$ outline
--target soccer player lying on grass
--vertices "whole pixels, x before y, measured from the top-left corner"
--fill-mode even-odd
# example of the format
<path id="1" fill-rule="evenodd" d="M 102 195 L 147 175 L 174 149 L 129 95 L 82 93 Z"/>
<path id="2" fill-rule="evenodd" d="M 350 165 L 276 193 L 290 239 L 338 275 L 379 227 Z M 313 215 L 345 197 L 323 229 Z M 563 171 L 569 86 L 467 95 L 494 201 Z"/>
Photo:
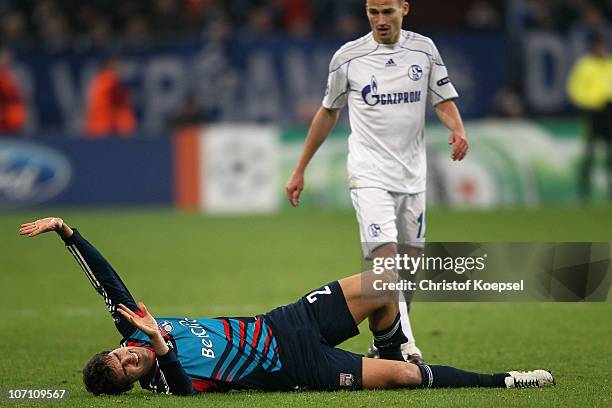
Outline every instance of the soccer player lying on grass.
<path id="1" fill-rule="evenodd" d="M 59 218 L 45 218 L 21 225 L 19 233 L 31 237 L 50 231 L 57 232 L 106 304 L 122 337 L 121 347 L 95 355 L 82 371 L 86 389 L 94 394 L 117 394 L 130 390 L 136 380 L 144 388 L 154 392 L 178 395 L 191 395 L 207 391 L 226 391 L 232 389 L 252 389 L 272 391 L 307 389 L 320 391 L 405 388 L 482 387 L 541 387 L 555 384 L 552 375 L 546 370 L 523 372 L 512 371 L 489 375 L 465 371 L 447 366 L 417 365 L 402 360 L 400 345 L 406 341 L 401 329 L 397 303 L 393 301 L 364 300 L 361 274 L 333 282 L 308 294 L 293 304 L 277 308 L 263 315 L 245 318 L 153 318 L 143 303 L 137 304 L 117 273 L 104 258 L 76 229 L 72 229 Z M 334 347 L 359 333 L 357 325 L 367 318 L 382 359 L 370 359 Z"/>

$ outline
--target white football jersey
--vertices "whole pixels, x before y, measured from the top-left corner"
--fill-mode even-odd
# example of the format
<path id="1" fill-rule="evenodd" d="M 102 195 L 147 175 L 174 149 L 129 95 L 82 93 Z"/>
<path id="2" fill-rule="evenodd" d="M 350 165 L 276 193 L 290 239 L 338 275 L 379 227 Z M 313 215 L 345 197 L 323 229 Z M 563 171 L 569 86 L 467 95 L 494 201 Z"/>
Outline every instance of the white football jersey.
<path id="1" fill-rule="evenodd" d="M 398 43 L 391 45 L 380 44 L 374 40 L 372 33 L 346 44 L 337 51 L 331 62 L 327 88 L 323 102 L 324 108 L 341 110 L 348 101 L 351 130 L 349 141 L 348 171 L 350 188 L 378 187 L 393 192 L 414 194 L 425 191 L 426 183 L 425 122 L 427 99 L 434 105 L 444 101 L 457 98 L 458 94 L 448 78 L 447 70 L 432 40 L 416 33 L 402 30 Z"/>

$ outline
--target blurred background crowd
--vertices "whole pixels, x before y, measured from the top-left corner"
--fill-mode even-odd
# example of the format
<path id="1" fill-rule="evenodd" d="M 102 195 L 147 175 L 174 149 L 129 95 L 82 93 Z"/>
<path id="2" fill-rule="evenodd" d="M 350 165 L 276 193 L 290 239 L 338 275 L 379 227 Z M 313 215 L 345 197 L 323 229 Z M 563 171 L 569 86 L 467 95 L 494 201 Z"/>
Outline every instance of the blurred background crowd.
<path id="1" fill-rule="evenodd" d="M 148 193 L 160 191 L 160 178 L 184 174 L 169 167 L 193 162 L 169 153 L 169 143 L 188 156 L 198 147 L 182 144 L 178 133 L 195 126 L 203 134 L 217 134 L 229 143 L 200 150 L 203 160 L 212 165 L 206 152 L 218 151 L 219 157 L 237 156 L 220 161 L 216 170 L 207 171 L 206 191 L 218 182 L 221 193 L 251 191 L 244 186 L 260 186 L 244 196 L 249 209 L 264 180 L 269 180 L 271 201 L 280 189 L 271 185 L 293 167 L 308 125 L 321 103 L 332 55 L 344 43 L 370 32 L 363 0 L 0 0 L 0 199 L 11 203 L 74 202 L 74 191 L 43 187 L 51 179 L 68 183 L 69 174 L 80 174 L 85 191 L 90 187 L 95 159 L 103 167 L 110 162 L 124 170 L 96 184 L 109 187 L 102 196 L 83 195 L 98 204 L 110 197 L 149 203 Z M 466 165 L 449 168 L 444 133 L 430 109 L 428 133 L 430 174 L 438 202 L 477 206 L 559 204 L 612 196 L 612 59 L 608 51 L 612 33 L 612 0 L 412 0 L 404 28 L 433 38 L 461 98 L 457 102 L 475 143 Z M 343 114 L 319 166 L 318 182 L 311 185 L 316 204 L 346 205 L 344 166 L 349 115 Z M 53 171 L 40 169 L 37 146 L 51 146 L 69 158 L 73 171 L 54 163 Z M 261 154 L 269 151 L 269 172 L 281 175 L 261 177 Z M 154 199 L 167 204 L 176 180 Z M 133 162 L 140 164 L 136 182 L 128 182 L 124 175 L 133 171 Z M 90 144 L 79 139 L 108 139 L 118 137 L 125 139 L 117 145 L 112 139 Z M 148 173 L 172 157 L 161 174 Z M 266 133 L 273 142 L 266 144 L 252 135 Z M 248 168 L 258 183 L 245 183 Z M 125 184 L 125 197 L 121 198 L 118 180 Z"/>
<path id="2" fill-rule="evenodd" d="M 143 125 L 143 91 L 119 67 L 123 57 L 135 52 L 171 47 L 171 52 L 180 53 L 180 44 L 227 44 L 233 41 L 260 39 L 264 41 L 306 41 L 310 44 L 338 44 L 358 37 L 369 31 L 363 0 L 135 0 L 131 1 L 97 0 L 84 2 L 75 0 L 1 0 L 0 5 L 0 43 L 3 47 L 0 58 L 0 131 L 11 134 L 23 132 L 32 134 L 42 129 L 67 129 L 74 134 L 79 128 L 75 119 L 60 118 L 53 110 L 58 101 L 49 101 L 44 92 L 45 73 L 39 72 L 64 58 L 86 83 L 81 83 L 80 93 L 88 108 L 79 112 L 82 130 L 88 134 L 130 134 L 143 129 L 159 131 L 187 121 L 209 122 L 223 119 L 236 120 L 218 103 L 212 103 L 196 92 L 185 92 L 163 115 L 162 124 Z M 551 108 L 528 103 L 525 88 L 529 86 L 525 71 L 525 37 L 527 33 L 552 33 L 563 37 L 578 33 L 583 39 L 594 33 L 607 35 L 612 17 L 612 2 L 605 0 L 464 0 L 437 2 L 416 0 L 411 2 L 412 10 L 406 21 L 406 28 L 434 37 L 465 36 L 503 39 L 505 52 L 503 79 L 486 90 L 486 108 L 465 109 L 467 117 L 499 116 L 519 117 L 529 114 L 554 114 L 571 110 L 567 103 Z M 320 92 L 301 96 L 294 113 L 281 120 L 285 123 L 306 125 L 318 103 Z M 118 125 L 94 123 L 103 119 L 104 101 L 111 107 L 117 105 L 121 113 Z M 97 76 L 82 73 L 84 55 L 96 62 Z M 252 121 L 275 122 L 274 114 L 253 115 Z M 477 40 L 466 39 L 460 42 L 471 48 L 482 47 Z M 25 74 L 14 66 L 20 62 L 29 67 Z M 462 64 L 460 56 L 446 65 L 451 67 Z M 564 76 L 569 70 L 570 61 L 564 61 Z M 466 87 L 476 78 L 463 79 Z M 574 54 L 587 53 L 584 46 Z M 230 72 L 223 80 L 233 81 Z M 230 65 L 240 58 L 231 57 Z M 326 58 L 334 51 L 332 46 Z"/>
<path id="3" fill-rule="evenodd" d="M 84 2 L 76 0 L 2 0 L 0 4 L 2 39 L 4 45 L 19 47 L 43 46 L 52 49 L 120 46 L 125 47 L 140 47 L 194 37 L 215 38 L 231 35 L 244 35 L 331 36 L 354 37 L 368 30 L 363 14 L 364 8 L 363 0 L 235 0 L 228 1 L 214 0 L 96 0 Z M 437 2 L 417 0 L 411 2 L 415 11 L 408 19 L 410 27 L 418 31 L 438 32 L 459 31 L 484 32 L 515 32 L 528 29 L 547 30 L 563 32 L 579 27 L 605 26 L 612 16 L 612 2 L 605 0 L 460 0 L 449 2 Z"/>
<path id="4" fill-rule="evenodd" d="M 139 46 L 197 36 L 272 34 L 295 36 L 318 35 L 337 35 L 349 37 L 357 35 L 367 29 L 367 23 L 363 16 L 363 0 L 334 1 L 330 0 L 235 0 L 231 1 L 209 0 L 173 0 L 99 1 L 83 2 L 72 0 L 12 1 L 3 1 L 2 33 L 4 43 L 17 46 L 43 45 L 50 48 L 74 47 L 81 48 L 100 46 L 104 47 L 119 43 L 123 46 Z M 428 7 L 426 1 L 419 5 L 419 12 L 410 18 L 420 26 L 443 30 L 466 29 L 503 30 L 503 8 L 499 2 L 482 1 L 454 1 L 447 12 L 440 16 L 435 7 Z M 527 20 L 543 19 L 538 10 L 533 10 L 533 17 L 526 16 Z M 528 7 L 525 14 L 532 14 Z"/>

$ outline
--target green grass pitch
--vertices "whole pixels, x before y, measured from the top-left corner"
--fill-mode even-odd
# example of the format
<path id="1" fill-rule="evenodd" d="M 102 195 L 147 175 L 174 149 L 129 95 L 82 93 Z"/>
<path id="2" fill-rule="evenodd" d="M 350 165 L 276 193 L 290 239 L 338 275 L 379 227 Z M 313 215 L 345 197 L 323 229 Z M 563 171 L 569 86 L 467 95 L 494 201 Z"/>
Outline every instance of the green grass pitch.
<path id="1" fill-rule="evenodd" d="M 86 393 L 81 382 L 81 367 L 94 352 L 115 347 L 119 339 L 102 302 L 59 239 L 51 235 L 29 240 L 16 236 L 19 223 L 44 215 L 60 215 L 83 232 L 111 261 L 137 299 L 144 301 L 155 315 L 252 315 L 291 301 L 314 287 L 358 271 L 360 264 L 357 229 L 353 212 L 288 211 L 274 216 L 248 217 L 211 217 L 168 210 L 77 210 L 0 213 L 0 312 L 3 334 L 0 343 L 0 388 L 68 388 L 71 399 L 56 406 L 95 407 L 287 406 L 414 407 L 439 406 L 612 406 L 612 303 L 416 303 L 411 316 L 418 341 L 429 363 L 451 365 L 485 372 L 509 369 L 548 368 L 556 374 L 557 386 L 549 389 L 513 390 L 470 389 L 448 390 L 413 390 L 323 393 L 276 393 L 245 392 L 184 398 L 154 395 L 139 388 L 124 396 L 95 398 Z M 439 209 L 428 212 L 428 237 L 429 241 L 612 241 L 612 207 L 569 210 L 478 212 L 459 212 Z M 350 351 L 364 353 L 370 338 L 365 325 L 361 335 L 343 345 Z M 0 406 L 27 406 L 4 400 Z"/>

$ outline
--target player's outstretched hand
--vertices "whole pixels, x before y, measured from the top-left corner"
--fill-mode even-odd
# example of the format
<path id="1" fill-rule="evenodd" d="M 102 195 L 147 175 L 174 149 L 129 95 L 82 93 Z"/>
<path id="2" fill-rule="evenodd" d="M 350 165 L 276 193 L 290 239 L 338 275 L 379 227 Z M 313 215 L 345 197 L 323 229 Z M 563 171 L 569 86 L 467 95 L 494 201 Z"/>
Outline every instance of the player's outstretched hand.
<path id="1" fill-rule="evenodd" d="M 122 304 L 118 304 L 118 310 L 125 319 L 134 327 L 142 331 L 150 337 L 153 337 L 159 334 L 159 329 L 157 323 L 153 317 L 148 311 L 145 305 L 141 302 L 137 304 L 141 313 L 137 313 Z"/>
<path id="2" fill-rule="evenodd" d="M 298 207 L 301 193 L 304 187 L 304 177 L 303 173 L 294 172 L 290 178 L 286 186 L 286 190 L 287 196 L 289 201 L 293 207 Z"/>
<path id="3" fill-rule="evenodd" d="M 61 218 L 55 217 L 49 217 L 41 219 L 28 223 L 22 224 L 19 230 L 19 235 L 26 235 L 29 237 L 34 237 L 41 234 L 51 231 L 56 231 L 58 232 L 64 229 L 64 222 Z"/>
<path id="4" fill-rule="evenodd" d="M 466 135 L 462 133 L 452 133 L 448 141 L 451 146 L 452 144 L 451 153 L 451 159 L 454 161 L 460 161 L 464 159 L 468 151 L 469 147 Z"/>

